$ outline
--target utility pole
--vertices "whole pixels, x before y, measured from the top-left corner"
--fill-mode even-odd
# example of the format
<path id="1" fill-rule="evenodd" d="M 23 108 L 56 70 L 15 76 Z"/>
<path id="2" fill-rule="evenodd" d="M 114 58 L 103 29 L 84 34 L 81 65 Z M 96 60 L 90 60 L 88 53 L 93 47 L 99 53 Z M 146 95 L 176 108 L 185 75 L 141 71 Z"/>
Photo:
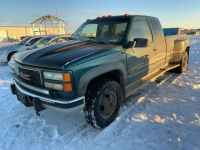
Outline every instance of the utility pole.
<path id="1" fill-rule="evenodd" d="M 57 8 L 56 10 L 56 19 L 57 17 Z M 58 27 L 58 20 L 57 22 L 57 29 Z"/>

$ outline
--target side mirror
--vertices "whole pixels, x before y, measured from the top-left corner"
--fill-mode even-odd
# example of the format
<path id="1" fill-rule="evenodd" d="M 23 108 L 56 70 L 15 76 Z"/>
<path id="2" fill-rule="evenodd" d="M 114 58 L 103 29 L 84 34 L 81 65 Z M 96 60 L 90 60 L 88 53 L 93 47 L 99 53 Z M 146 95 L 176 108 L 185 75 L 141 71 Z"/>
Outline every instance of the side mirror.
<path id="1" fill-rule="evenodd" d="M 140 38 L 135 38 L 133 41 L 134 45 L 133 43 L 133 48 L 136 47 L 134 48 L 141 47 L 147 47 L 151 44 L 150 43 L 148 39 Z"/>
<path id="2" fill-rule="evenodd" d="M 26 43 L 25 46 L 31 46 L 31 43 Z"/>

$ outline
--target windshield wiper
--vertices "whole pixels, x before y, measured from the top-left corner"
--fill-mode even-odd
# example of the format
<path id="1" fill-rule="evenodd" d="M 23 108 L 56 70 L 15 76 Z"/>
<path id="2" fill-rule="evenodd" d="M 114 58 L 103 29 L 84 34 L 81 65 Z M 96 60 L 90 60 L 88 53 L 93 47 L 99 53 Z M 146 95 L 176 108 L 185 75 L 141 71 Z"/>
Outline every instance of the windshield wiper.
<path id="1" fill-rule="evenodd" d="M 98 39 L 98 40 L 107 44 L 111 44 L 110 43 L 103 40 L 99 37 L 85 37 L 85 38 Z"/>

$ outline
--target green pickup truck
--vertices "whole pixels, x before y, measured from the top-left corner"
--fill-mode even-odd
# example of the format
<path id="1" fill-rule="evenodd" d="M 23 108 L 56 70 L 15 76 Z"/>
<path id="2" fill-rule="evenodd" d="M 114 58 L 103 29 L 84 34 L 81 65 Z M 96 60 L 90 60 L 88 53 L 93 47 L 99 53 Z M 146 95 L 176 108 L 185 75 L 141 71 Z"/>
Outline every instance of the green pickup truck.
<path id="1" fill-rule="evenodd" d="M 185 71 L 188 63 L 190 42 L 186 35 L 182 34 L 164 37 L 163 30 L 158 19 L 150 16 L 132 15 L 125 14 L 121 16 L 107 16 L 97 17 L 96 19 L 88 20 L 80 26 L 72 36 L 69 42 L 46 47 L 39 51 L 38 50 L 28 51 L 15 55 L 16 72 L 11 89 L 12 93 L 16 95 L 19 101 L 27 107 L 33 106 L 38 116 L 43 109 L 50 109 L 65 113 L 82 110 L 86 121 L 92 126 L 98 129 L 102 129 L 114 121 L 118 114 L 122 101 L 150 81 L 169 70 L 176 68 L 177 71 L 181 73 Z"/>

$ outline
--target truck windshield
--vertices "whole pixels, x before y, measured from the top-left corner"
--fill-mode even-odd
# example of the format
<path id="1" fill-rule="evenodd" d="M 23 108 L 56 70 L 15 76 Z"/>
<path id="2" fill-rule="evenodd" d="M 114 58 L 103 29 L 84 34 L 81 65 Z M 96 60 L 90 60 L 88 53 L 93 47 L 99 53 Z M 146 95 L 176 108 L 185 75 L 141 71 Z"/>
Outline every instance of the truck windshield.
<path id="1" fill-rule="evenodd" d="M 16 44 L 17 45 L 24 45 L 28 40 L 32 38 L 33 37 L 26 37 L 26 38 Z"/>
<path id="2" fill-rule="evenodd" d="M 29 49 L 34 49 L 42 47 L 46 45 L 46 43 L 51 39 L 49 38 L 43 38 L 41 39 L 31 46 Z"/>
<path id="3" fill-rule="evenodd" d="M 117 44 L 121 42 L 124 36 L 127 26 L 129 19 L 130 18 L 107 18 L 105 19 L 101 19 L 92 21 L 88 21 L 86 22 L 82 25 L 79 28 L 73 35 L 71 38 L 73 39 L 82 40 L 91 40 L 92 42 L 103 43 L 107 43 Z"/>

